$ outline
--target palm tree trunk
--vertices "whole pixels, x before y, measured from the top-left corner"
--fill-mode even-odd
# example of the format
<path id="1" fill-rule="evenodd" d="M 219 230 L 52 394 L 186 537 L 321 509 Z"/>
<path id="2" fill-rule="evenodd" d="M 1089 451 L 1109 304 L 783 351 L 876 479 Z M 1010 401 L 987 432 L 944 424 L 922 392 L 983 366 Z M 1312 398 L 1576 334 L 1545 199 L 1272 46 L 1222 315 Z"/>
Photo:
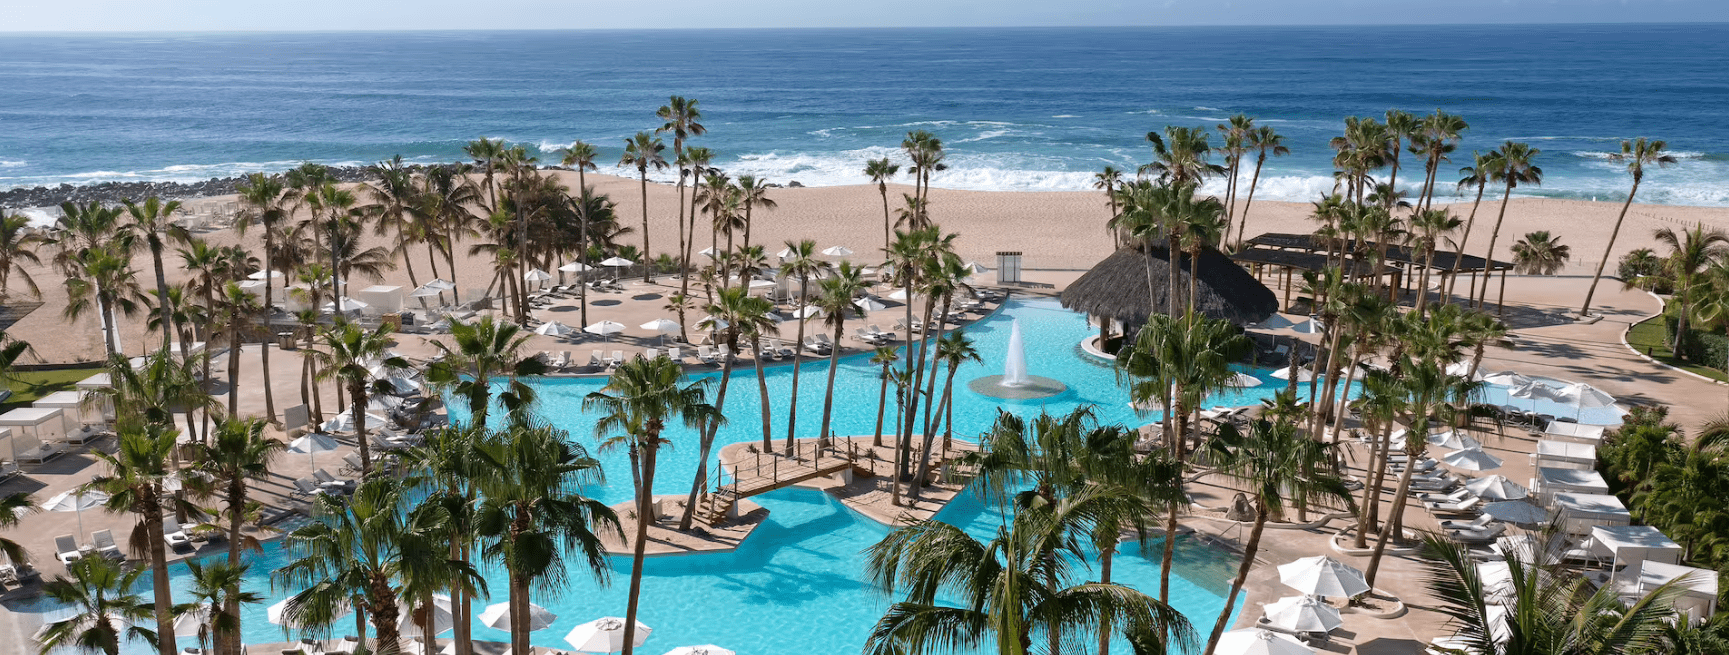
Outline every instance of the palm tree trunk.
<path id="1" fill-rule="evenodd" d="M 1100 572 L 1100 584 L 1107 586 L 1111 584 L 1112 565 L 1116 548 L 1116 542 L 1114 541 L 1099 548 Z M 1109 655 L 1109 651 L 1111 628 L 1111 621 L 1107 615 L 1100 621 L 1098 641 L 1098 655 Z"/>
<path id="2" fill-rule="evenodd" d="M 873 448 L 883 448 L 882 429 L 886 412 L 886 393 L 890 375 L 890 363 L 884 362 L 879 393 L 879 409 L 873 433 Z"/>
<path id="3" fill-rule="evenodd" d="M 636 534 L 633 541 L 632 568 L 623 641 L 623 655 L 633 655 L 635 626 L 638 613 L 648 526 L 652 516 L 653 494 L 653 477 L 655 473 L 655 458 L 657 447 L 640 448 L 642 465 L 637 502 Z M 659 430 L 651 428 L 646 436 L 649 444 L 659 440 Z"/>
<path id="4" fill-rule="evenodd" d="M 268 227 L 265 231 L 265 255 L 263 263 L 265 275 L 263 301 L 265 337 L 261 351 L 261 359 L 262 383 L 266 406 L 267 420 L 272 423 L 276 423 L 276 413 L 274 405 L 272 377 L 269 356 L 271 340 L 275 333 L 270 323 L 274 313 L 271 279 L 272 268 L 270 263 L 273 241 Z"/>
<path id="5" fill-rule="evenodd" d="M 889 247 L 892 241 L 892 235 L 889 203 L 886 190 L 886 183 L 879 183 L 879 190 L 881 194 L 883 206 L 885 245 L 885 250 Z"/>
<path id="6" fill-rule="evenodd" d="M 718 427 L 718 419 L 704 426 L 699 438 L 699 458 L 696 471 L 679 526 L 679 531 L 687 531 L 691 529 L 699 497 L 707 484 L 707 470 L 708 460 Z M 723 371 L 714 405 L 717 416 L 723 412 L 733 369 L 733 362 L 729 357 L 723 366 Z"/>
<path id="7" fill-rule="evenodd" d="M 836 346 L 831 349 L 827 379 L 827 392 L 825 396 L 823 415 L 819 431 L 819 439 L 826 439 L 830 437 L 830 424 L 833 401 L 834 384 L 838 367 L 838 361 L 841 348 L 837 345 L 842 343 L 844 327 L 844 315 L 835 317 L 835 330 L 833 340 Z M 802 348 L 802 343 L 796 346 Z"/>
<path id="8" fill-rule="evenodd" d="M 368 594 L 375 598 L 369 613 L 375 634 L 377 635 L 374 652 L 382 654 L 400 653 L 400 633 L 397 626 L 399 617 L 398 600 L 388 580 L 376 580 L 372 583 L 375 590 Z"/>
<path id="9" fill-rule="evenodd" d="M 1628 197 L 1624 203 L 1605 249 L 1602 261 L 1600 261 L 1588 291 L 1580 312 L 1582 318 L 1588 315 L 1594 293 L 1613 250 L 1619 232 L 1623 224 L 1625 217 L 1636 194 L 1641 180 L 1639 175 L 1634 175 L 1634 182 Z"/>
<path id="10" fill-rule="evenodd" d="M 801 365 L 806 318 L 801 318 L 798 322 L 794 347 L 793 371 L 787 423 L 786 446 L 789 454 L 793 454 L 795 446 L 796 421 L 800 382 Z M 807 280 L 801 278 L 800 289 L 802 302 L 806 302 Z M 837 338 L 833 350 L 838 352 L 841 343 Z M 826 435 L 820 432 L 818 436 L 819 441 Z"/>
<path id="11" fill-rule="evenodd" d="M 641 216 L 642 220 L 643 250 L 641 256 L 643 265 L 643 282 L 652 282 L 652 266 L 646 264 L 652 259 L 652 254 L 649 237 L 646 182 L 646 166 L 639 167 L 642 210 Z"/>
<path id="12" fill-rule="evenodd" d="M 1256 516 L 1237 574 L 1234 579 L 1224 607 L 1221 611 L 1210 634 L 1204 655 L 1213 655 L 1233 613 L 1235 602 L 1254 564 L 1254 559 L 1260 543 L 1268 515 L 1268 509 L 1263 499 L 1256 497 Z"/>
<path id="13" fill-rule="evenodd" d="M 166 559 L 166 551 L 159 492 L 154 489 L 143 500 L 143 518 L 150 554 L 154 592 L 154 615 L 157 625 L 159 655 L 175 655 L 179 652 L 173 627 L 174 618 L 171 612 L 173 605 L 172 593 Z"/>
<path id="14" fill-rule="evenodd" d="M 1244 204 L 1244 210 L 1238 221 L 1237 247 L 1241 248 L 1243 243 L 1247 217 L 1258 185 L 1258 178 L 1266 157 L 1265 152 L 1263 151 L 1258 157 L 1252 178 L 1249 192 Z"/>
<path id="15" fill-rule="evenodd" d="M 509 591 L 511 636 L 510 641 L 512 655 L 530 655 L 532 648 L 529 642 L 529 631 L 525 629 L 528 616 L 528 600 L 530 589 L 522 574 L 512 570 L 509 574 Z"/>
<path id="16" fill-rule="evenodd" d="M 103 333 L 105 346 L 108 354 L 119 354 L 119 347 L 116 341 L 114 319 L 106 294 L 98 287 L 96 295 Z"/>
<path id="17" fill-rule="evenodd" d="M 1383 525 L 1364 578 L 1372 590 L 1374 586 L 1380 563 L 1387 545 L 1390 540 L 1399 536 L 1394 530 L 1408 503 L 1407 499 L 1414 467 L 1406 466 L 1400 477 L 1400 482 L 1393 497 L 1393 505 L 1388 518 Z M 1406 452 L 1412 463 L 1422 451 L 1407 446 Z M 1417 407 L 1420 411 L 1416 416 L 1426 416 L 1427 407 Z M 1421 433 L 1415 436 L 1407 435 L 1407 441 L 1422 439 Z M 1426 432 L 1426 421 L 1422 421 L 1421 431 Z M 1387 445 L 1390 452 L 1391 443 Z"/>
<path id="18" fill-rule="evenodd" d="M 1488 250 L 1485 256 L 1486 263 L 1482 287 L 1474 306 L 1480 310 L 1485 300 L 1492 276 L 1494 248 L 1498 240 L 1498 234 L 1503 222 L 1507 207 L 1510 202 L 1510 195 L 1513 185 L 1509 183 L 1506 188 L 1495 226 L 1492 232 Z"/>
<path id="19" fill-rule="evenodd" d="M 1455 260 L 1448 277 L 1448 284 L 1443 299 L 1448 301 L 1453 293 L 1462 262 L 1462 256 L 1466 251 L 1475 217 L 1487 185 L 1479 184 L 1479 189 L 1466 222 L 1464 231 L 1459 242 L 1458 255 Z"/>
<path id="20" fill-rule="evenodd" d="M 762 441 L 764 454 L 773 452 L 770 401 L 762 364 L 761 335 L 753 335 L 752 343 L 753 347 L 753 361 L 759 388 L 761 403 Z"/>
<path id="21" fill-rule="evenodd" d="M 472 628 L 470 622 L 470 600 L 467 593 L 465 580 L 458 576 L 452 580 L 450 588 L 454 629 L 455 655 L 472 655 Z M 452 539 L 449 550 L 451 559 L 464 564 L 468 563 L 465 542 L 469 535 L 465 531 L 458 534 L 462 539 Z"/>
<path id="22" fill-rule="evenodd" d="M 366 412 L 367 394 L 364 382 L 352 382 L 349 388 L 351 399 L 351 412 L 354 424 L 357 444 L 357 449 L 361 459 L 362 467 L 361 479 L 369 478 L 373 470 L 368 435 L 366 431 Z"/>
<path id="23" fill-rule="evenodd" d="M 1371 441 L 1370 461 L 1367 468 L 1368 476 L 1364 489 L 1364 501 L 1359 510 L 1353 547 L 1360 550 L 1367 548 L 1369 531 L 1378 531 L 1379 503 L 1385 483 L 1385 475 L 1391 447 L 1391 424 L 1384 426 L 1375 426 L 1380 429 L 1369 430 Z"/>
<path id="24" fill-rule="evenodd" d="M 239 369 L 242 344 L 242 338 L 241 334 L 242 326 L 238 312 L 231 311 L 229 315 L 229 335 L 230 333 L 228 375 L 230 383 L 228 397 L 228 410 L 230 418 L 238 416 L 237 410 Z"/>
<path id="25" fill-rule="evenodd" d="M 157 291 L 156 303 L 161 316 L 163 325 L 162 330 L 163 334 L 162 345 L 164 352 L 169 349 L 173 334 L 178 334 L 178 323 L 172 313 L 167 306 L 168 300 L 168 287 L 161 252 L 161 244 L 153 237 L 150 244 L 153 260 Z M 182 351 L 186 348 L 186 344 L 182 344 Z"/>

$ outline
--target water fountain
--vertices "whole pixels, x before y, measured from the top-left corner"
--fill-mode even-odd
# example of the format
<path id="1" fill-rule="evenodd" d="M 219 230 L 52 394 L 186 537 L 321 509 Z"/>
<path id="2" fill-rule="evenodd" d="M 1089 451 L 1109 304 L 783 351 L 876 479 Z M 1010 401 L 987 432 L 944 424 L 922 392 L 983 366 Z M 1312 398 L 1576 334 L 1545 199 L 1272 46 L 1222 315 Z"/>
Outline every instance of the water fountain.
<path id="1" fill-rule="evenodd" d="M 1067 390 L 1066 385 L 1053 379 L 1028 374 L 1024 342 L 1019 324 L 1016 320 L 1011 323 L 1011 330 L 1004 361 L 1003 374 L 980 377 L 968 382 L 969 389 L 987 396 L 1009 400 L 1025 400 L 1045 398 L 1060 394 Z"/>

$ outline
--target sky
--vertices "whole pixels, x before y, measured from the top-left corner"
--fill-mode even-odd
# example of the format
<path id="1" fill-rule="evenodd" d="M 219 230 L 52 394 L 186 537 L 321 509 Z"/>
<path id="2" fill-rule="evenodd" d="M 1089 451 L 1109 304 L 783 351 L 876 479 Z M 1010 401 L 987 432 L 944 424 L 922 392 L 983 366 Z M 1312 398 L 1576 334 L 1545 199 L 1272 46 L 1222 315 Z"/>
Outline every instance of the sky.
<path id="1" fill-rule="evenodd" d="M 1729 22 L 1729 0 L 1079 0 L 658 0 L 651 2 L 616 0 L 299 0 L 292 2 L 216 0 L 0 0 L 0 31 L 231 31 L 712 28 L 1217 25 L 1311 25 L 1510 23 Z"/>

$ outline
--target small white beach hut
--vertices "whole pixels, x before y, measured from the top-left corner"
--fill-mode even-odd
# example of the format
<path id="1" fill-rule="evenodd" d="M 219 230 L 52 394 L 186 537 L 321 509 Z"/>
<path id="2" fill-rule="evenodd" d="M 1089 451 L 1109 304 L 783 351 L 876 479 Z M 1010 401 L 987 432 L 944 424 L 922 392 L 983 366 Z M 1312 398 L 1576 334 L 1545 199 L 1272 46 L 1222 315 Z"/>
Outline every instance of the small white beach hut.
<path id="1" fill-rule="evenodd" d="M 1590 470 L 1595 468 L 1597 453 L 1596 446 L 1581 443 L 1547 439 L 1538 440 L 1535 456 L 1535 465 L 1540 468 Z"/>
<path id="2" fill-rule="evenodd" d="M 363 312 L 369 314 L 397 313 L 401 311 L 405 294 L 404 287 L 388 285 L 372 285 L 354 294 L 355 298 L 367 304 Z"/>
<path id="3" fill-rule="evenodd" d="M 1631 523 L 1630 512 L 1616 496 L 1605 494 L 1558 493 L 1554 496 L 1552 515 L 1563 532 L 1575 535 L 1589 534 L 1593 526 L 1625 526 Z"/>
<path id="4" fill-rule="evenodd" d="M 0 427 L 10 427 L 18 446 L 37 447 L 41 445 L 65 441 L 67 433 L 75 429 L 64 410 L 57 408 L 47 408 L 29 407 L 15 409 L 0 415 Z"/>
<path id="5" fill-rule="evenodd" d="M 1673 604 L 1674 609 L 1684 615 L 1693 623 L 1703 622 L 1714 615 L 1718 593 L 1718 572 L 1711 570 L 1647 560 L 1637 567 L 1631 566 L 1619 573 L 1613 583 L 1625 601 L 1643 596 L 1672 581 L 1675 587 L 1681 590 Z"/>
<path id="6" fill-rule="evenodd" d="M 1584 469 L 1538 467 L 1537 477 L 1533 479 L 1531 487 L 1537 494 L 1544 504 L 1549 504 L 1558 493 L 1608 494 L 1609 488 L 1601 474 L 1594 470 Z"/>
<path id="7" fill-rule="evenodd" d="M 1610 526 L 1598 525 L 1591 528 L 1592 549 L 1595 554 L 1611 559 L 1617 567 L 1637 568 L 1639 562 L 1652 561 L 1670 564 L 1678 564 L 1683 554 L 1683 548 L 1655 527 L 1640 525 Z"/>
<path id="8" fill-rule="evenodd" d="M 32 406 L 38 408 L 55 408 L 62 409 L 71 421 L 81 426 L 104 425 L 108 422 L 97 404 L 100 400 L 94 392 L 73 390 L 50 393 L 33 402 Z"/>

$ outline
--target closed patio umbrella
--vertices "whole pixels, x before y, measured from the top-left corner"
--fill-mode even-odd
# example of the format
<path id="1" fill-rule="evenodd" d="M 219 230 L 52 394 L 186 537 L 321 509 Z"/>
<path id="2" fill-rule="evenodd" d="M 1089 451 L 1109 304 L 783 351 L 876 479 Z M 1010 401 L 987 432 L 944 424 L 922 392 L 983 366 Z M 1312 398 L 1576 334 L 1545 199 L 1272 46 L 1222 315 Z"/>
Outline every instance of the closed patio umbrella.
<path id="1" fill-rule="evenodd" d="M 1258 378 L 1241 372 L 1235 372 L 1224 386 L 1229 387 L 1242 388 L 1259 386 L 1263 383 Z"/>
<path id="2" fill-rule="evenodd" d="M 1307 368 L 1301 368 L 1293 365 L 1275 370 L 1271 375 L 1275 378 L 1283 380 L 1289 380 L 1293 374 L 1297 376 L 1297 382 L 1307 382 L 1312 380 L 1314 376 L 1311 370 Z"/>

